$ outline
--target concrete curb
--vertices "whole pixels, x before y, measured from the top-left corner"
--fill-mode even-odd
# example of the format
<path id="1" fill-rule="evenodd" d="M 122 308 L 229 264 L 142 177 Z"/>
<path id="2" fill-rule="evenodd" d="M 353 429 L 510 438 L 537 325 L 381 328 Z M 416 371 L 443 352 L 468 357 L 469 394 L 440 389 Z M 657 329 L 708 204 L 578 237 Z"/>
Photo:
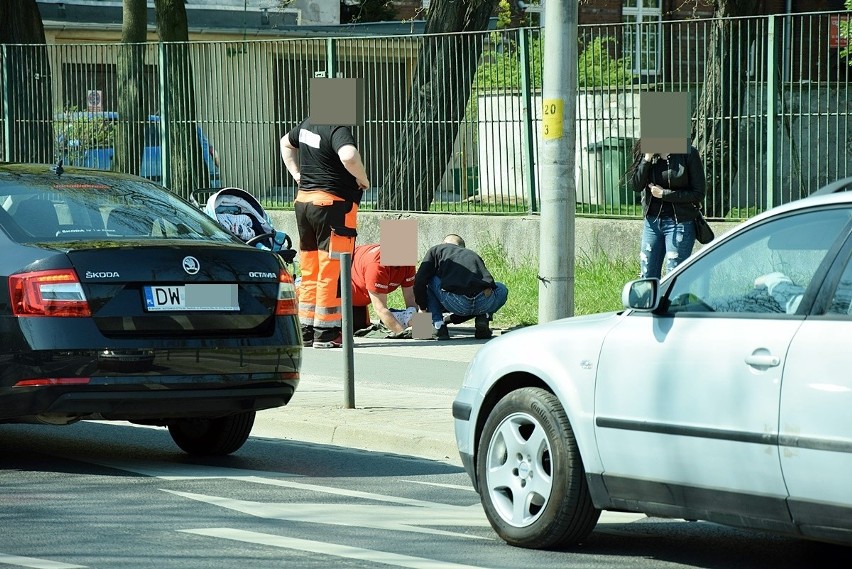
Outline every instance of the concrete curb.
<path id="1" fill-rule="evenodd" d="M 410 388 L 389 392 L 386 386 L 361 382 L 356 384 L 356 409 L 343 408 L 344 398 L 340 379 L 303 376 L 300 388 L 287 407 L 259 412 L 251 436 L 280 438 L 380 452 L 414 456 L 461 465 L 455 440 L 451 408 L 455 392 L 444 390 L 426 390 Z"/>

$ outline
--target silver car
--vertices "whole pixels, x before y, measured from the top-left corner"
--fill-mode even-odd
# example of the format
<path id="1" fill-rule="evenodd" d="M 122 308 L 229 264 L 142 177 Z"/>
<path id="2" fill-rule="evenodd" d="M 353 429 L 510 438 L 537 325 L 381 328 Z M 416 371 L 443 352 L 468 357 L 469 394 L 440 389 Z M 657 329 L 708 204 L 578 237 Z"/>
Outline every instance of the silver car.
<path id="1" fill-rule="evenodd" d="M 805 198 L 754 217 L 702 249 L 665 278 L 635 280 L 624 287 L 622 312 L 565 319 L 512 332 L 489 342 L 476 354 L 452 408 L 460 456 L 497 534 L 512 545 L 535 548 L 570 546 L 593 532 L 601 510 L 643 513 L 652 516 L 701 520 L 830 542 L 852 544 L 852 270 L 852 191 L 851 177 Z"/>

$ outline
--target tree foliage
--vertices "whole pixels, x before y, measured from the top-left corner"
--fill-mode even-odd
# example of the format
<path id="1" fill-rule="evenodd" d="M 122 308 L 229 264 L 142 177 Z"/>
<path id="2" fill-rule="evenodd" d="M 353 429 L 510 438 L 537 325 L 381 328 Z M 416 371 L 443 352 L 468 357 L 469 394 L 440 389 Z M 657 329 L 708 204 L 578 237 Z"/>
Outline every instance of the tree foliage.
<path id="1" fill-rule="evenodd" d="M 625 58 L 614 58 L 607 46 L 615 44 L 615 38 L 607 37 L 598 37 L 587 43 L 579 57 L 578 66 L 578 87 L 598 87 L 630 84 L 634 78 L 629 60 Z M 477 89 L 485 91 L 495 89 L 519 89 L 521 85 L 521 54 L 515 41 L 505 42 L 493 46 L 483 54 L 483 62 L 478 68 L 474 83 Z M 543 36 L 539 35 L 530 41 L 528 50 L 530 81 L 532 89 L 540 89 L 542 85 Z M 517 33 L 527 33 L 524 29 Z"/>
<path id="2" fill-rule="evenodd" d="M 842 48 L 839 53 L 841 57 L 846 58 L 849 65 L 852 66 L 852 46 L 849 45 L 849 40 L 852 35 L 852 24 L 848 16 L 840 19 L 838 24 L 840 36 L 846 39 L 847 43 L 846 47 Z M 852 0 L 845 0 L 845 8 L 848 10 L 852 10 Z"/>

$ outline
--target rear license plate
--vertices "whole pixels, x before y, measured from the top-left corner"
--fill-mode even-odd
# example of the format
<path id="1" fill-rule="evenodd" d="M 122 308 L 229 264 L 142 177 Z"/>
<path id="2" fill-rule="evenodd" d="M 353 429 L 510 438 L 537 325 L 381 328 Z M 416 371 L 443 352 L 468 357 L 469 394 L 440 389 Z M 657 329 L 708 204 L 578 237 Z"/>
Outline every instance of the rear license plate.
<path id="1" fill-rule="evenodd" d="M 153 285 L 144 287 L 145 305 L 147 311 L 179 311 L 183 310 L 202 311 L 239 311 L 237 284 L 187 284 L 187 285 L 165 286 Z"/>

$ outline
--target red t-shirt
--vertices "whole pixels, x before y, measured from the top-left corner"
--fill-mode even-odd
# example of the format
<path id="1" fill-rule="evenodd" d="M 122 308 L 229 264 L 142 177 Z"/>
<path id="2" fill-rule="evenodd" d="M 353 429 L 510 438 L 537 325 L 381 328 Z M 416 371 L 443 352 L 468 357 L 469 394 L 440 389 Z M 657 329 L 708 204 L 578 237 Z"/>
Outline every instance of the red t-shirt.
<path id="1" fill-rule="evenodd" d="M 401 287 L 410 287 L 414 285 L 415 271 L 415 266 L 383 266 L 380 262 L 380 248 L 379 244 L 355 246 L 352 264 L 352 300 L 353 306 L 366 306 L 371 304 L 369 292 L 387 294 Z"/>

